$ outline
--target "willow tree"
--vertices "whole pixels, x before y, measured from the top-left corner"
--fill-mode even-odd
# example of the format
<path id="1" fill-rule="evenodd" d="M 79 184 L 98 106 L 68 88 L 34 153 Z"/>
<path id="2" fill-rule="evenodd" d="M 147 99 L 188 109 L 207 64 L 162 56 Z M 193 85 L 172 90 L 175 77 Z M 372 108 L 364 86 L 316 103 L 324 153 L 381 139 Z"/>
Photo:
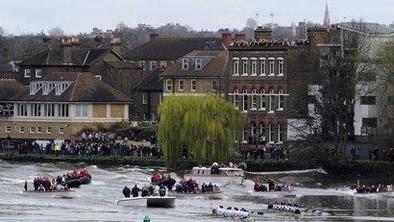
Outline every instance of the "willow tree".
<path id="1" fill-rule="evenodd" d="M 173 168 L 177 166 L 177 162 L 182 151 L 182 147 L 187 147 L 188 151 L 192 154 L 192 158 L 197 161 L 218 161 L 222 162 L 227 161 L 234 150 L 235 146 L 235 141 L 240 137 L 242 129 L 246 120 L 246 116 L 236 109 L 224 99 L 218 96 L 212 95 L 207 96 L 169 96 L 159 109 L 160 121 L 158 135 L 159 144 L 163 152 L 167 167 Z"/>

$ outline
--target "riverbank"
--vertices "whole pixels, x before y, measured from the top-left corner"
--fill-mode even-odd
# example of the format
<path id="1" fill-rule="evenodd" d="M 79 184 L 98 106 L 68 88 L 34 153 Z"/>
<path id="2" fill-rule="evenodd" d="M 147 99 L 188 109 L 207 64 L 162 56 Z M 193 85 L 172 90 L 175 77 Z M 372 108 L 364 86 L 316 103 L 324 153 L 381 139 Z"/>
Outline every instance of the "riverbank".
<path id="1" fill-rule="evenodd" d="M 276 160 L 248 160 L 242 162 L 245 162 L 247 166 L 247 171 L 259 172 L 266 171 L 279 171 L 300 170 L 316 168 L 322 168 L 330 174 L 339 175 L 349 175 L 353 174 L 362 175 L 369 175 L 373 174 L 378 175 L 385 175 L 386 172 L 394 172 L 394 162 L 370 161 L 363 160 L 355 161 L 325 161 L 327 162 L 308 160 L 310 161 Z M 80 156 L 76 157 L 68 156 L 40 155 L 0 154 L 0 159 L 12 162 L 38 162 L 53 163 L 58 162 L 79 163 L 83 162 L 90 165 L 98 165 L 104 167 L 124 165 L 138 166 L 165 167 L 164 161 L 157 159 L 144 158 L 124 156 Z M 181 160 L 179 164 L 178 170 L 185 170 L 189 169 L 199 164 L 194 161 L 188 160 Z"/>

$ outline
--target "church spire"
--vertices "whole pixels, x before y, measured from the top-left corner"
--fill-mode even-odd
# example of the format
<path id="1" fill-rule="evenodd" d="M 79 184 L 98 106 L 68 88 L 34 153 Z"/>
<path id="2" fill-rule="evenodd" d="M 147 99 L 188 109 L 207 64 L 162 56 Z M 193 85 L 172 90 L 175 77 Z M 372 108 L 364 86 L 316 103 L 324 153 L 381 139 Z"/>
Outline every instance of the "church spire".
<path id="1" fill-rule="evenodd" d="M 323 26 L 327 27 L 330 26 L 330 20 L 328 7 L 328 3 L 326 3 L 325 13 L 323 22 Z"/>

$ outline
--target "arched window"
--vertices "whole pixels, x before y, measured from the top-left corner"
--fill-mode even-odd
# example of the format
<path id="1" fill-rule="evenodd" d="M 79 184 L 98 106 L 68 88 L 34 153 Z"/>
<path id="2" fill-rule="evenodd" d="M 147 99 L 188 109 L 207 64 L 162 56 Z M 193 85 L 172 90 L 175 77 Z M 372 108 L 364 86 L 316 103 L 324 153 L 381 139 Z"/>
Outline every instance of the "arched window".
<path id="1" fill-rule="evenodd" d="M 278 63 L 278 76 L 283 76 L 284 74 L 284 60 L 283 58 L 279 58 L 277 59 Z"/>
<path id="2" fill-rule="evenodd" d="M 242 58 L 242 74 L 243 76 L 247 76 L 248 74 L 248 58 Z"/>
<path id="3" fill-rule="evenodd" d="M 274 71 L 275 64 L 275 60 L 276 59 L 272 58 L 267 59 L 269 60 L 269 76 L 274 76 L 275 74 L 275 69 Z"/>
<path id="4" fill-rule="evenodd" d="M 266 60 L 265 58 L 261 58 L 259 59 L 260 63 L 260 74 L 258 75 L 262 76 L 265 76 L 266 74 Z"/>
<path id="5" fill-rule="evenodd" d="M 278 103 L 278 110 L 283 110 L 284 108 L 284 93 L 283 89 L 279 89 L 278 92 L 279 96 Z"/>
<path id="6" fill-rule="evenodd" d="M 251 58 L 251 76 L 256 76 L 257 74 L 257 59 L 255 58 Z"/>
<path id="7" fill-rule="evenodd" d="M 247 89 L 243 89 L 242 93 L 243 99 L 243 107 L 242 105 L 243 111 L 247 111 L 248 109 L 248 96 L 249 98 L 247 91 Z"/>
<path id="8" fill-rule="evenodd" d="M 266 90 L 262 89 L 260 91 L 261 96 L 260 94 L 260 110 L 266 110 L 266 100 L 265 91 Z"/>
<path id="9" fill-rule="evenodd" d="M 233 102 L 236 109 L 240 108 L 239 107 L 239 91 L 236 87 L 233 92 Z"/>
<path id="10" fill-rule="evenodd" d="M 275 94 L 274 96 L 275 92 L 274 89 L 271 88 L 269 91 L 269 112 L 274 112 L 275 102 Z"/>
<path id="11" fill-rule="evenodd" d="M 278 142 L 283 142 L 284 140 L 284 125 L 283 123 L 279 123 L 277 129 L 278 127 L 277 131 L 278 129 Z"/>
<path id="12" fill-rule="evenodd" d="M 257 102 L 258 98 L 257 95 L 257 91 L 256 89 L 252 89 L 251 104 L 251 110 L 256 110 L 257 108 Z"/>
<path id="13" fill-rule="evenodd" d="M 269 132 L 269 137 L 268 139 L 270 143 L 274 142 L 275 132 L 274 128 L 274 124 L 272 123 L 269 124 L 269 130 L 268 128 Z"/>
<path id="14" fill-rule="evenodd" d="M 233 60 L 233 75 L 235 76 L 239 75 L 239 58 L 234 57 Z"/>
<path id="15" fill-rule="evenodd" d="M 261 122 L 259 128 L 259 142 L 262 143 L 266 140 L 266 131 L 264 122 Z"/>

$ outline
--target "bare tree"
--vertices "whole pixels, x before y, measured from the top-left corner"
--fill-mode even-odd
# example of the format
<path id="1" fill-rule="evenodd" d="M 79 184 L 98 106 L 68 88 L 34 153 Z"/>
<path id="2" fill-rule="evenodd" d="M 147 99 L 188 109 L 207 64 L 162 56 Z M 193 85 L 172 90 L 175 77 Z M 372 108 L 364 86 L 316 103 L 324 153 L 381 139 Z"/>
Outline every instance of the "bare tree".
<path id="1" fill-rule="evenodd" d="M 55 28 L 52 28 L 49 30 L 48 31 L 49 36 L 54 37 L 59 37 L 64 36 L 64 32 L 62 28 L 58 27 L 53 27 Z"/>

